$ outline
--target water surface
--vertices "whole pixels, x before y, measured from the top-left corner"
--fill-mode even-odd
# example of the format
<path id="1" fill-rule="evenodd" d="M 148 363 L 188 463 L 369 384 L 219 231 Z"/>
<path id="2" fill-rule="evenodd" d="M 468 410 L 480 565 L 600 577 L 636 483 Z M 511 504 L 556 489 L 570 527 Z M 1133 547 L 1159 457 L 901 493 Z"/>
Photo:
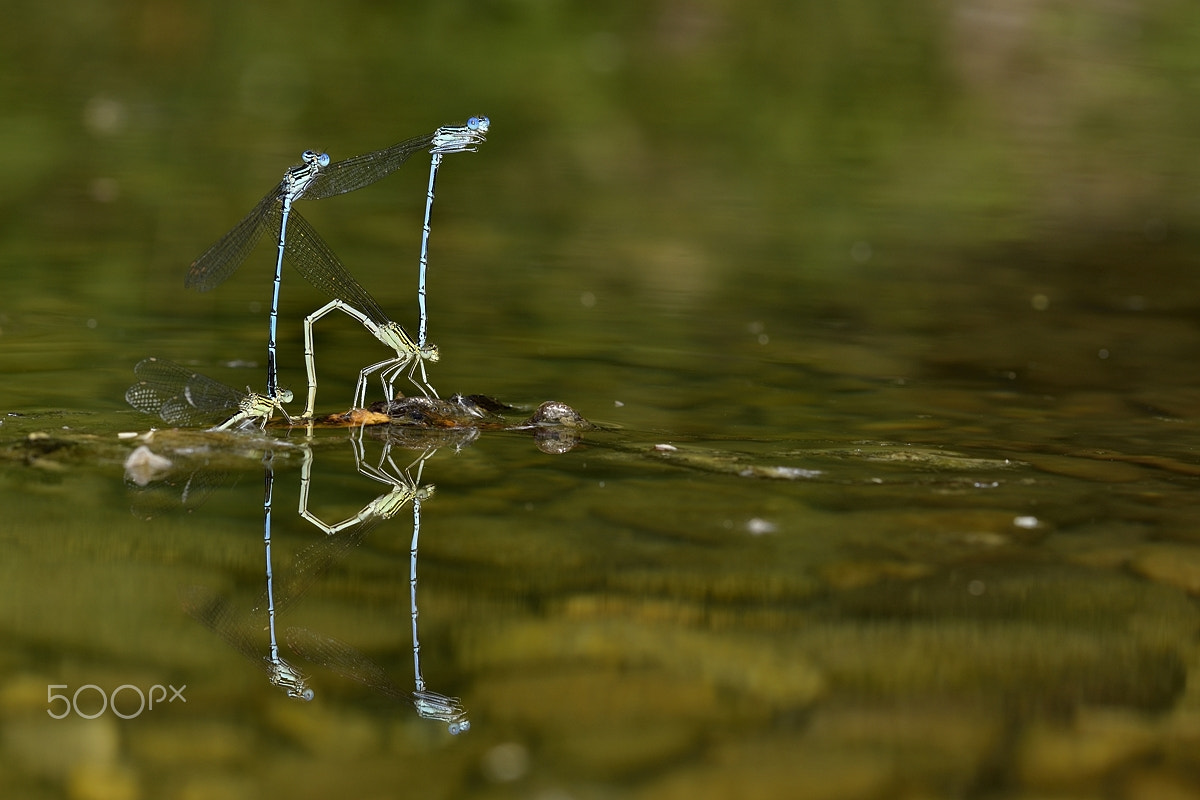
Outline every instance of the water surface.
<path id="1" fill-rule="evenodd" d="M 443 5 L 434 10 L 150 6 L 18 8 L 1 36 L 7 186 L 0 225 L 0 509 L 0 794 L 6 797 L 388 796 L 471 797 L 895 797 L 1190 796 L 1197 792 L 1196 632 L 1200 569 L 1195 523 L 1199 394 L 1190 366 L 1200 349 L 1193 158 L 1194 10 L 1143 5 L 1074 10 L 1044 3 L 840 4 L 836 13 L 768 4 L 668 3 L 577 10 L 550 4 Z M 357 471 L 351 430 L 176 433 L 124 405 L 134 363 L 149 355 L 179 360 L 235 386 L 262 386 L 271 249 L 264 244 L 228 283 L 204 295 L 183 291 L 185 267 L 313 146 L 343 158 L 483 112 L 494 124 L 480 153 L 448 157 L 439 178 L 430 263 L 430 334 L 444 355 L 430 377 L 442 393 L 486 393 L 514 406 L 514 423 L 546 399 L 566 402 L 596 425 L 568 452 L 546 453 L 528 432 L 499 430 L 430 439 L 394 430 L 390 452 L 401 469 L 435 445 L 423 467 L 418 590 L 422 673 L 429 690 L 460 698 L 472 724 L 464 734 L 281 647 L 307 674 L 316 699 L 296 702 L 185 609 L 188 587 L 202 586 L 244 615 L 266 654 L 263 545 L 264 451 L 273 453 L 272 566 L 283 596 L 278 627 L 302 626 L 353 645 L 405 690 L 413 685 L 410 590 L 411 501 L 345 549 L 297 513 L 306 453 L 312 457 L 310 510 L 328 525 L 349 520 L 394 486 Z M 415 160 L 383 184 L 301 209 L 356 275 L 412 331 L 425 165 Z M 387 355 L 350 320 L 328 317 L 320 331 L 322 412 L 345 410 L 359 368 Z M 49 692 L 186 685 L 185 698 L 136 715 L 50 718 Z M 301 319 L 325 300 L 287 271 L 281 318 L 283 384 L 304 388 Z M 174 469 L 142 488 L 123 464 L 140 443 L 173 460 Z M 362 437 L 369 464 L 387 448 L 382 429 Z M 84 715 L 97 710 L 96 690 L 80 695 Z"/>

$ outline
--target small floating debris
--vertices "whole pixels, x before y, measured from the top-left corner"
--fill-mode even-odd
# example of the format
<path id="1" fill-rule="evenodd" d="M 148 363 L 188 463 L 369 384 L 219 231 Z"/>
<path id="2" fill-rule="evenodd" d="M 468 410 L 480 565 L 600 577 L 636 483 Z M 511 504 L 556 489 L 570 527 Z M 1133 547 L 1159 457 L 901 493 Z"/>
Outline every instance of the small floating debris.
<path id="1" fill-rule="evenodd" d="M 747 521 L 745 526 L 747 531 L 754 536 L 776 533 L 779 527 L 774 523 L 758 517 L 754 517 Z"/>
<path id="2" fill-rule="evenodd" d="M 744 477 L 763 478 L 789 480 L 799 480 L 817 478 L 824 473 L 820 470 L 816 470 L 793 467 L 779 466 L 753 465 L 738 471 L 739 476 Z"/>
<path id="3" fill-rule="evenodd" d="M 154 453 L 147 445 L 141 445 L 131 452 L 124 462 L 125 480 L 140 487 L 144 487 L 166 474 L 173 466 L 173 462 L 167 458 Z"/>

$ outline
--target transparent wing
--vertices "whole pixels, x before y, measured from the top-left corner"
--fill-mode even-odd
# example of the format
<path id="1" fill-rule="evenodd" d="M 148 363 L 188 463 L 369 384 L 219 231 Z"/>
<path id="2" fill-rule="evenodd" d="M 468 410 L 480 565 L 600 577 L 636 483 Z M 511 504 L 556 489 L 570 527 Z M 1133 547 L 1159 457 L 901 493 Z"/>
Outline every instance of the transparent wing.
<path id="1" fill-rule="evenodd" d="M 380 180 L 394 171 L 415 153 L 427 150 L 431 145 L 434 134 L 430 133 L 409 139 L 387 148 L 345 159 L 322 168 L 300 199 L 322 199 L 362 188 Z"/>
<path id="2" fill-rule="evenodd" d="M 278 223 L 281 213 L 280 192 L 278 188 L 263 197 L 243 219 L 202 254 L 191 264 L 185 279 L 185 287 L 202 291 L 211 290 L 227 280 L 239 267 L 267 229 L 273 227 L 278 231 Z"/>
<path id="3" fill-rule="evenodd" d="M 360 311 L 377 324 L 382 325 L 391 321 L 373 297 L 351 274 L 311 225 L 293 208 L 289 217 L 287 241 L 285 257 L 310 284 L 331 298 L 340 300 Z"/>

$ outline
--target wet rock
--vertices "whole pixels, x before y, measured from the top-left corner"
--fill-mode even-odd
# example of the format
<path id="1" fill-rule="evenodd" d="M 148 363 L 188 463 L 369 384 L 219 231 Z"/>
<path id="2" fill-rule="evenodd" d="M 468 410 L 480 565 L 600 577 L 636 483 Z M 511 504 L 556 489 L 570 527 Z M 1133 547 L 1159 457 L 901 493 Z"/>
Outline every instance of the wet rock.
<path id="1" fill-rule="evenodd" d="M 557 735 L 579 730 L 617 727 L 632 733 L 643 723 L 665 720 L 689 721 L 720 715 L 721 700 L 716 687 L 703 681 L 682 680 L 651 667 L 615 669 L 608 664 L 561 663 L 527 667 L 519 672 L 494 670 L 473 686 L 470 695 L 479 716 L 504 726 L 534 724 Z"/>
<path id="2" fill-rule="evenodd" d="M 129 729 L 128 749 L 138 761 L 165 767 L 182 767 L 199 764 L 216 765 L 232 765 L 240 762 L 255 745 L 254 738 L 248 728 L 234 724 L 228 720 L 172 721 L 162 722 L 146 720 L 141 724 Z"/>
<path id="3" fill-rule="evenodd" d="M 300 744 L 310 753 L 324 757 L 345 757 L 349 755 L 380 752 L 383 740 L 382 732 L 375 721 L 344 707 L 334 707 L 328 704 L 317 703 L 316 698 L 309 704 L 280 697 L 267 705 L 267 721 L 274 728 Z"/>
<path id="4" fill-rule="evenodd" d="M 1083 479 L 1103 483 L 1125 483 L 1148 479 L 1149 474 L 1145 468 L 1115 460 L 1096 458 L 1031 453 L 1024 454 L 1026 459 L 1036 469 L 1052 474 Z"/>
<path id="5" fill-rule="evenodd" d="M 185 776 L 178 779 L 179 787 L 178 800 L 211 800 L 216 797 L 225 800 L 254 800 L 260 796 L 253 782 L 247 777 L 230 774 L 209 772 L 205 774 Z"/>
<path id="6" fill-rule="evenodd" d="M 386 403 L 373 405 L 370 410 L 385 413 L 392 424 L 413 425 L 427 427 L 454 427 L 471 424 L 479 418 L 458 404 L 436 398 L 418 397 L 409 397 L 394 400 Z"/>
<path id="7" fill-rule="evenodd" d="M 12 717 L 23 712 L 39 713 L 45 709 L 47 698 L 47 686 L 56 682 L 47 675 L 34 673 L 13 673 L 0 667 L 6 678 L 0 685 L 0 711 L 3 711 L 5 717 Z"/>
<path id="8" fill-rule="evenodd" d="M 1004 459 L 993 459 L 973 457 L 949 450 L 933 449 L 883 443 L 863 443 L 851 449 L 818 451 L 825 455 L 841 457 L 848 460 L 879 463 L 913 465 L 935 470 L 970 471 L 1010 470 L 1024 465 L 1020 462 Z"/>
<path id="9" fill-rule="evenodd" d="M 1090 710 L 1080 714 L 1073 725 L 1063 726 L 1046 722 L 1036 723 L 1025 730 L 1016 748 L 1016 771 L 1026 785 L 1044 789 L 1074 787 L 1100 783 L 1122 766 L 1143 758 L 1154 751 L 1158 745 L 1158 737 L 1153 724 L 1140 717 L 1127 712 Z"/>
<path id="10" fill-rule="evenodd" d="M 894 580 L 913 580 L 926 577 L 936 571 L 933 565 L 892 561 L 858 561 L 856 562 L 841 562 L 832 564 L 822 569 L 822 576 L 826 583 L 834 589 L 841 590 L 857 588 Z"/>
<path id="11" fill-rule="evenodd" d="M 1125 781 L 1125 796 L 1133 800 L 1200 800 L 1200 793 L 1193 775 L 1188 772 L 1177 773 L 1163 768 L 1145 768 L 1134 771 Z"/>
<path id="12" fill-rule="evenodd" d="M 522 623 L 475 632 L 462 644 L 465 659 L 484 669 L 524 660 L 548 659 L 570 663 L 582 659 L 601 664 L 651 664 L 680 681 L 701 687 L 715 687 L 765 700 L 780 708 L 801 708 L 814 700 L 826 688 L 823 675 L 799 648 L 735 633 L 706 633 L 672 626 L 628 623 L 617 620 L 582 621 L 573 619 L 542 623 Z"/>
<path id="13" fill-rule="evenodd" d="M 814 747 L 805 737 L 797 736 L 745 739 L 720 745 L 702 759 L 692 760 L 664 777 L 651 781 L 635 797 L 657 800 L 723 800 L 734 797 L 762 800 L 853 800 L 893 796 L 888 791 L 898 770 L 893 755 L 883 750 Z"/>
<path id="14" fill-rule="evenodd" d="M 543 452 L 550 454 L 563 454 L 574 448 L 582 439 L 581 432 L 594 428 L 582 415 L 566 404 L 556 401 L 548 401 L 541 404 L 529 418 L 518 427 L 532 429 L 536 446 Z"/>
<path id="15" fill-rule="evenodd" d="M 947 701 L 927 697 L 919 699 L 898 699 L 895 703 L 875 704 L 869 702 L 835 701 L 817 706 L 808 719 L 805 731 L 806 748 L 824 749 L 833 752 L 883 752 L 891 754 L 905 783 L 925 786 L 930 795 L 965 796 L 998 748 L 1003 747 L 1008 731 L 1003 717 L 989 701 Z"/>
<path id="16" fill-rule="evenodd" d="M 493 397 L 480 394 L 456 395 L 450 398 L 450 402 L 455 403 L 474 416 L 498 416 L 515 411 L 514 407 L 504 403 Z"/>
<path id="17" fill-rule="evenodd" d="M 1200 595 L 1200 548 L 1167 544 L 1145 545 L 1129 562 L 1130 568 L 1136 573 L 1163 584 L 1177 587 L 1193 595 Z"/>
<path id="18" fill-rule="evenodd" d="M 72 770 L 67 789 L 67 795 L 70 800 L 137 800 L 142 796 L 137 775 L 133 770 L 123 765 L 111 764 L 84 764 Z"/>
<path id="19" fill-rule="evenodd" d="M 530 763 L 530 755 L 528 747 L 518 741 L 507 741 L 496 745 L 488 749 L 481 760 L 482 773 L 490 780 L 497 783 L 509 783 L 520 779 L 527 774 Z"/>
<path id="20" fill-rule="evenodd" d="M 0 729 L 0 742 L 6 755 L 6 761 L 28 772 L 46 778 L 65 781 L 81 766 L 111 767 L 116 764 L 120 743 L 120 733 L 111 716 L 104 715 L 90 721 L 72 715 L 59 721 L 48 717 L 44 708 L 30 714 L 4 720 Z"/>
<path id="21" fill-rule="evenodd" d="M 1165 708 L 1177 699 L 1185 684 L 1185 670 L 1176 652 L 1145 647 L 1130 638 L 1099 632 L 1087 634 L 1056 626 L 1040 626 L 1017 622 L 895 622 L 866 624 L 813 624 L 798 635 L 799 647 L 834 686 L 855 696 L 904 697 L 916 694 L 944 697 L 999 696 L 1025 707 L 1069 709 L 1081 703 L 1110 703 L 1154 710 Z"/>
<path id="22" fill-rule="evenodd" d="M 1144 541 L 1151 532 L 1151 526 L 1140 522 L 1136 523 L 1117 520 L 1105 520 L 1082 529 L 1076 528 L 1064 533 L 1056 533 L 1045 540 L 1042 545 L 1050 552 L 1072 564 L 1099 569 L 1121 570 L 1144 549 Z"/>
<path id="23" fill-rule="evenodd" d="M 558 401 L 548 401 L 541 404 L 524 424 L 534 426 L 553 426 L 586 430 L 593 427 L 582 415 L 566 404 Z"/>
<path id="24" fill-rule="evenodd" d="M 556 740 L 548 748 L 555 757 L 576 766 L 582 777 L 616 779 L 645 774 L 684 757 L 694 749 L 698 736 L 695 727 L 687 721 L 668 718 L 640 722 L 633 730 L 624 724 L 590 726 Z"/>

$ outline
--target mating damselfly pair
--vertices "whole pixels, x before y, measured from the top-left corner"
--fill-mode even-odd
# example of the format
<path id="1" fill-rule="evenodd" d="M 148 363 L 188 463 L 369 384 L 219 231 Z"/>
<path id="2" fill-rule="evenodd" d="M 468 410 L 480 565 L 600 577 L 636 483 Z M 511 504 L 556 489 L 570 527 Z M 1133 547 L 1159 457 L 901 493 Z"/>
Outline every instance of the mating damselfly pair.
<path id="1" fill-rule="evenodd" d="M 438 397 L 428 378 L 424 362 L 439 361 L 438 347 L 427 342 L 426 279 L 430 225 L 436 177 L 444 155 L 477 150 L 490 128 L 490 119 L 477 115 L 463 125 L 445 126 L 380 150 L 333 162 L 326 153 L 309 150 L 302 153 L 302 163 L 288 169 L 278 186 L 264 196 L 247 215 L 191 264 L 184 285 L 205 292 L 223 283 L 239 268 L 267 229 L 278 230 L 269 319 L 266 394 L 259 394 L 248 387 L 246 394 L 167 360 L 145 359 L 134 368 L 140 380 L 125 395 L 130 404 L 169 423 L 186 425 L 209 420 L 220 430 L 257 421 L 262 427 L 278 410 L 289 423 L 292 419 L 283 406 L 292 400 L 292 392 L 279 388 L 276 347 L 282 264 L 285 259 L 331 301 L 304 318 L 304 351 L 308 392 L 301 420 L 313 418 L 317 385 L 313 325 L 326 314 L 338 309 L 361 323 L 377 340 L 394 351 L 394 355 L 360 369 L 352 407 L 365 406 L 369 377 L 378 373 L 386 401 L 395 398 L 395 381 L 403 372 L 425 397 Z M 292 206 L 300 199 L 322 199 L 361 189 L 389 175 L 420 150 L 432 154 L 420 245 L 418 284 L 419 326 L 416 340 L 388 315 L 370 293 L 358 282 L 308 221 Z"/>

